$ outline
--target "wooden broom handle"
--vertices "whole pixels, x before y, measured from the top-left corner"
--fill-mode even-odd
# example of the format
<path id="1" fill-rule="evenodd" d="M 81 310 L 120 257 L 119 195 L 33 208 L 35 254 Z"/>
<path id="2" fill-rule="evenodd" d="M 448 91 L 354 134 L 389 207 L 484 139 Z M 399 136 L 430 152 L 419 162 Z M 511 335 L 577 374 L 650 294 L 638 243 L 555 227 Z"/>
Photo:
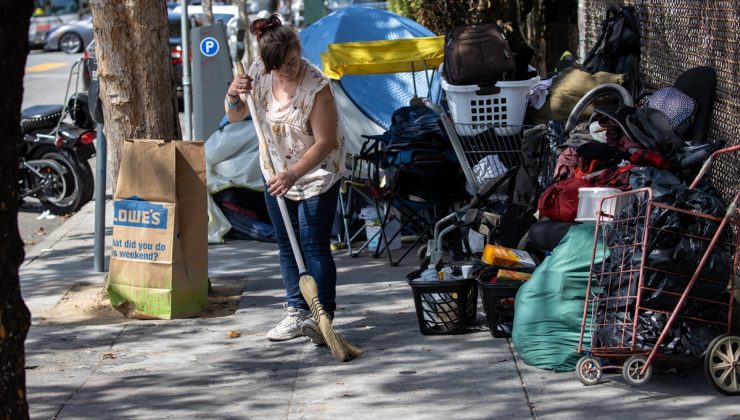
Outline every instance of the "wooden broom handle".
<path id="1" fill-rule="evenodd" d="M 295 260 L 300 274 L 306 273 L 306 268 L 302 255 L 290 218 L 283 196 L 276 197 L 287 233 L 289 237 Z M 267 152 L 267 146 L 262 129 L 257 116 L 256 108 L 251 91 L 246 94 L 247 103 L 254 125 L 260 145 L 260 153 L 262 160 L 265 164 L 268 173 L 271 177 L 275 176 L 275 170 L 272 161 Z M 245 74 L 243 63 L 240 61 L 236 62 L 238 74 Z"/>

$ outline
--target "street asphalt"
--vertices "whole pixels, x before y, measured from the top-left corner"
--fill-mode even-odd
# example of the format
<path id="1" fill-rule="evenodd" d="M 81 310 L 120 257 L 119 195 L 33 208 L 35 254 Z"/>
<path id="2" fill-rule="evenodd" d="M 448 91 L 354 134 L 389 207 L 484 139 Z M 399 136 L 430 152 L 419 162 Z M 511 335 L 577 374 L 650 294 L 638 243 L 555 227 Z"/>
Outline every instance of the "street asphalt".
<path id="1" fill-rule="evenodd" d="M 93 272 L 94 203 L 90 203 L 29 251 L 20 273 L 24 297 L 35 319 L 26 342 L 27 393 L 32 419 L 156 419 L 169 418 L 242 419 L 246 418 L 287 419 L 370 419 L 621 418 L 740 418 L 740 399 L 717 394 L 699 370 L 679 370 L 654 375 L 650 382 L 636 389 L 624 383 L 619 372 L 606 373 L 601 384 L 585 388 L 571 372 L 555 373 L 524 365 L 507 339 L 494 339 L 483 326 L 470 334 L 426 336 L 419 333 L 412 295 L 404 276 L 414 268 L 408 259 L 399 267 L 390 267 L 385 259 L 375 259 L 368 255 L 350 258 L 345 250 L 334 253 L 338 268 L 338 307 L 335 325 L 365 352 L 357 359 L 344 363 L 337 362 L 325 347 L 315 347 L 305 337 L 277 344 L 267 341 L 264 333 L 282 317 L 283 292 L 275 245 L 249 241 L 233 241 L 209 247 L 209 276 L 214 283 L 226 278 L 247 277 L 246 285 L 235 313 L 229 316 L 158 321 L 131 320 L 107 325 L 39 325 L 39 314 L 55 305 L 74 284 L 103 284 L 105 273 Z M 112 205 L 107 201 L 107 240 L 110 247 Z M 241 337 L 229 338 L 229 331 L 240 331 Z M 485 319 L 479 307 L 478 320 Z"/>

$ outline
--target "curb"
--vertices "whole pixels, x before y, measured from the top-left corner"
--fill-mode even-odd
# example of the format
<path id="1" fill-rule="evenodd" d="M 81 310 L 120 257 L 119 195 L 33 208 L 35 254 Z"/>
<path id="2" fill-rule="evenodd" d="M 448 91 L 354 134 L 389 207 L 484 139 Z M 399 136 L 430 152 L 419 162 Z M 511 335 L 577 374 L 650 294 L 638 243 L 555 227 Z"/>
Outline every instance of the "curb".
<path id="1" fill-rule="evenodd" d="M 53 250 L 54 246 L 67 236 L 70 232 L 79 230 L 78 228 L 89 215 L 94 215 L 96 201 L 92 200 L 87 203 L 66 221 L 40 242 L 35 245 L 34 247 L 27 251 L 21 267 L 28 266 L 48 252 Z"/>

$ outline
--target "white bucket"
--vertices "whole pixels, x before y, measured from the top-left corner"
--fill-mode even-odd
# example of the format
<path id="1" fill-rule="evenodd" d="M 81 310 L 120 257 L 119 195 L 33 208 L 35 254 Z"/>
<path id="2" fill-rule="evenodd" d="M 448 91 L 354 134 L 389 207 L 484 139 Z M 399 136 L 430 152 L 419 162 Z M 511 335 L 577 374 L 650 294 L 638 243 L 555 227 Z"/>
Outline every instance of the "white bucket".
<path id="1" fill-rule="evenodd" d="M 622 191 L 613 188 L 593 187 L 587 188 L 579 188 L 579 198 L 576 222 L 596 221 L 600 203 L 603 197 L 614 195 Z M 628 200 L 628 196 L 611 197 L 602 203 L 601 211 L 606 214 L 602 216 L 602 220 L 613 220 L 619 213 Z"/>
<path id="2" fill-rule="evenodd" d="M 360 218 L 364 220 L 365 224 L 365 230 L 366 236 L 369 241 L 368 248 L 371 251 L 376 251 L 380 245 L 381 249 L 385 249 L 380 233 L 380 229 L 381 221 L 374 207 L 365 207 L 361 209 Z M 384 230 L 386 238 L 396 237 L 387 245 L 390 250 L 401 249 L 401 235 L 396 233 L 400 232 L 401 225 L 396 219 L 388 221 Z"/>

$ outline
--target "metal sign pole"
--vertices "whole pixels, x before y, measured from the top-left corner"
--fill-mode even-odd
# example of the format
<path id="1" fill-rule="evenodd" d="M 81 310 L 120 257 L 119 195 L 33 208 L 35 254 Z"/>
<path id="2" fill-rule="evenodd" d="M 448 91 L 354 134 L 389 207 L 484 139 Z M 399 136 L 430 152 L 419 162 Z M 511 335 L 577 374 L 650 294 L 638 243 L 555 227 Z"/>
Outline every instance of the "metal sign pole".
<path id="1" fill-rule="evenodd" d="M 103 124 L 97 124 L 97 134 L 96 167 L 97 173 L 95 185 L 95 223 L 94 246 L 94 271 L 99 272 L 105 272 L 105 217 L 106 195 L 107 152 L 107 146 L 104 131 Z"/>
<path id="2" fill-rule="evenodd" d="M 181 49 L 183 56 L 183 97 L 184 119 L 185 126 L 183 133 L 183 140 L 193 140 L 192 121 L 192 112 L 191 108 L 192 102 L 191 85 L 190 50 L 190 34 L 189 27 L 188 0 L 181 0 Z"/>

